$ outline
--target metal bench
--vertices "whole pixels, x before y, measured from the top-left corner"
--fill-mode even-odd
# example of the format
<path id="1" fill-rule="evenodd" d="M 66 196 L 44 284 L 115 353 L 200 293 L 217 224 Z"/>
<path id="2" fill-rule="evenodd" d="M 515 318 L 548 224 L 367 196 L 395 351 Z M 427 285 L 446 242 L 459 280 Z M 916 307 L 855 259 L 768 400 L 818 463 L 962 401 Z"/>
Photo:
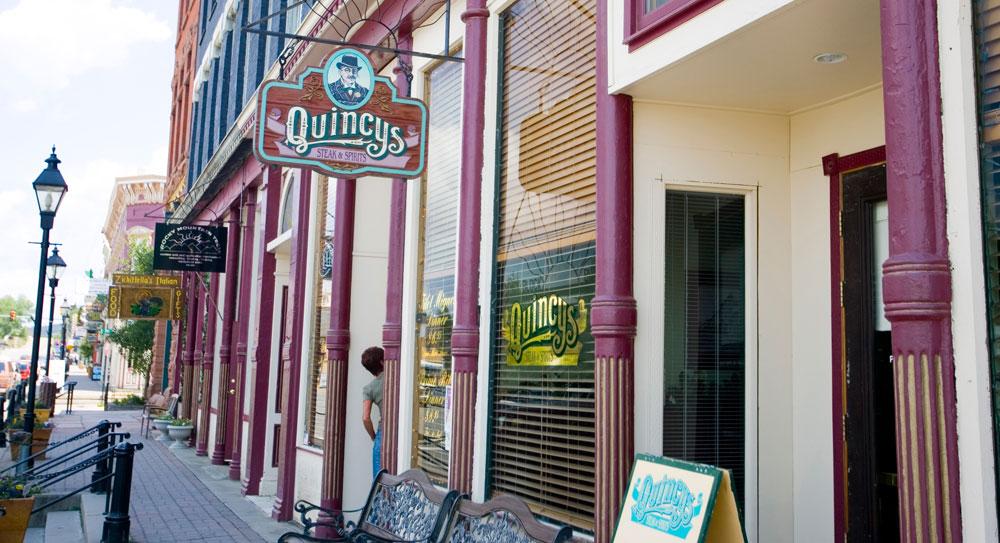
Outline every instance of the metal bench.
<path id="1" fill-rule="evenodd" d="M 436 488 L 423 471 L 414 469 L 395 476 L 383 470 L 378 475 L 371 489 L 365 506 L 359 510 L 330 510 L 305 501 L 295 503 L 295 509 L 301 516 L 303 532 L 286 532 L 278 539 L 278 543 L 293 541 L 338 541 L 358 543 L 393 542 L 436 543 L 441 542 L 459 496 L 458 491 L 446 491 Z M 345 521 L 344 513 L 361 512 L 358 522 Z M 314 534 L 317 528 L 322 528 L 329 533 L 323 536 Z"/>
<path id="2" fill-rule="evenodd" d="M 444 543 L 561 543 L 570 541 L 574 532 L 568 527 L 553 527 L 537 520 L 524 501 L 513 496 L 499 496 L 485 503 L 479 503 L 465 499 L 461 499 L 455 513 L 450 519 Z"/>

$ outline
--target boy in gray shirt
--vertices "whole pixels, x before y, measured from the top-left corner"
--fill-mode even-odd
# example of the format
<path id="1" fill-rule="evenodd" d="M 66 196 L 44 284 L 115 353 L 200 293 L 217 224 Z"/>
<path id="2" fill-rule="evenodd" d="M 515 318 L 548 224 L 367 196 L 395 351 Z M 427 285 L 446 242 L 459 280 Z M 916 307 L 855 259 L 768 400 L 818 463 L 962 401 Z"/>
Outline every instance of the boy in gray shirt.
<path id="1" fill-rule="evenodd" d="M 375 378 L 363 388 L 363 400 L 362 421 L 367 432 L 373 440 L 373 478 L 376 477 L 381 468 L 380 461 L 382 437 L 381 418 L 381 407 L 383 395 L 382 380 L 384 353 L 381 347 L 370 347 L 362 353 L 361 363 Z M 380 422 L 378 429 L 374 427 L 371 416 L 371 410 L 373 402 L 379 408 Z"/>

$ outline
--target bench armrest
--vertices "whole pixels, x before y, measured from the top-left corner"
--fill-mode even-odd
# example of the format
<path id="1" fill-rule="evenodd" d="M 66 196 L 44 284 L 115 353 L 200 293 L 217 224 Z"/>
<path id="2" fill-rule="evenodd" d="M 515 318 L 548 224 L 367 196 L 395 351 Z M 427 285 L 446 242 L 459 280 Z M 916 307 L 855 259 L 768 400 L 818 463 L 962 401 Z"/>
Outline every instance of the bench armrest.
<path id="1" fill-rule="evenodd" d="M 304 500 L 299 500 L 294 506 L 294 510 L 299 513 L 301 522 L 303 526 L 303 534 L 308 534 L 309 531 L 317 527 L 327 527 L 332 529 L 337 533 L 337 537 L 341 539 L 346 538 L 355 527 L 355 523 L 351 521 L 345 521 L 344 513 L 360 512 L 363 509 L 345 510 L 336 510 L 323 507 Z M 325 514 L 327 518 L 322 520 L 309 518 L 309 514 L 314 512 Z"/>

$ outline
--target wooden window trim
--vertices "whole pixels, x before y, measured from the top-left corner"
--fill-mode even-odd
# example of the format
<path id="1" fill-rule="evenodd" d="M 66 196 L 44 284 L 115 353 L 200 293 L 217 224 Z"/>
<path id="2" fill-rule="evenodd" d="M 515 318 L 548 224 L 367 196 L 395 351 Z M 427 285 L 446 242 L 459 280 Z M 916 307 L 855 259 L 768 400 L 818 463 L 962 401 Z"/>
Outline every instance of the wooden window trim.
<path id="1" fill-rule="evenodd" d="M 625 37 L 624 42 L 629 48 L 629 52 L 633 51 L 686 22 L 721 2 L 723 0 L 674 0 L 649 12 L 645 12 L 645 0 L 627 0 L 625 4 Z"/>

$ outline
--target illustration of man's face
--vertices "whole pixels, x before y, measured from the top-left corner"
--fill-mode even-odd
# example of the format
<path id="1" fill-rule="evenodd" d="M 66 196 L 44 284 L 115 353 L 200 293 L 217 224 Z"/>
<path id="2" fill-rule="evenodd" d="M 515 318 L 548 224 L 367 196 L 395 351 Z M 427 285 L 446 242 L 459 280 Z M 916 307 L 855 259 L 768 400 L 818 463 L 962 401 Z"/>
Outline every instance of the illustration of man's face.
<path id="1" fill-rule="evenodd" d="M 344 66 L 340 68 L 340 76 L 342 84 L 348 87 L 351 87 L 355 85 L 357 81 L 357 76 L 359 69 L 349 66 L 344 65 Z"/>

